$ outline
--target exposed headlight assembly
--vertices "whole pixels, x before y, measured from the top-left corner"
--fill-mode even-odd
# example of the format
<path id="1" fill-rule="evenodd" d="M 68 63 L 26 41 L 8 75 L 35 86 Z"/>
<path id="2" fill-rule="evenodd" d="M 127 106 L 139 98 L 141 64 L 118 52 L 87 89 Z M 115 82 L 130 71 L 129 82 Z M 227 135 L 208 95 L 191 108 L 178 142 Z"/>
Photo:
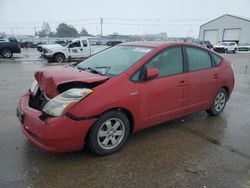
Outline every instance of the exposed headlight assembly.
<path id="1" fill-rule="evenodd" d="M 66 113 L 70 109 L 77 104 L 80 100 L 84 98 L 93 92 L 93 90 L 86 88 L 72 88 L 74 89 L 70 89 L 64 92 L 52 99 L 44 106 L 43 111 L 44 112 L 52 116 L 60 116 Z"/>
<path id="2" fill-rule="evenodd" d="M 35 94 L 38 88 L 38 84 L 37 80 L 34 80 L 29 89 L 30 92 L 34 94 L 34 92 Z"/>

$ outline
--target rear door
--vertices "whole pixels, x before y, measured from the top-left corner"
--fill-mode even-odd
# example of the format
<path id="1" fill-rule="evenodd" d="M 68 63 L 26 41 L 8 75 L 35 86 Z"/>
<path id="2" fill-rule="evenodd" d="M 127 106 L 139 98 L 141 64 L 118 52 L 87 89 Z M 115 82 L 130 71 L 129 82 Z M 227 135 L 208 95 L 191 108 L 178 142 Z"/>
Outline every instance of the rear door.
<path id="1" fill-rule="evenodd" d="M 148 62 L 145 66 L 148 68 L 157 68 L 159 71 L 159 75 L 157 78 L 139 83 L 141 98 L 140 115 L 141 123 L 144 127 L 163 122 L 183 115 L 183 90 L 187 87 L 186 82 L 186 76 L 187 75 L 183 74 L 184 68 L 184 64 L 182 47 L 172 47 L 166 49 L 158 54 Z"/>
<path id="2" fill-rule="evenodd" d="M 89 57 L 91 54 L 91 48 L 89 43 L 88 40 L 82 40 L 82 50 L 83 48 L 82 53 L 82 57 Z"/>
<path id="3" fill-rule="evenodd" d="M 188 68 L 187 78 L 188 88 L 185 92 L 184 104 L 185 108 L 185 114 L 187 114 L 198 111 L 208 109 L 213 99 L 214 95 L 217 91 L 217 79 L 219 79 L 218 69 L 217 67 L 213 67 L 212 63 L 212 59 L 207 51 L 199 48 L 190 47 L 186 47 L 186 53 Z"/>

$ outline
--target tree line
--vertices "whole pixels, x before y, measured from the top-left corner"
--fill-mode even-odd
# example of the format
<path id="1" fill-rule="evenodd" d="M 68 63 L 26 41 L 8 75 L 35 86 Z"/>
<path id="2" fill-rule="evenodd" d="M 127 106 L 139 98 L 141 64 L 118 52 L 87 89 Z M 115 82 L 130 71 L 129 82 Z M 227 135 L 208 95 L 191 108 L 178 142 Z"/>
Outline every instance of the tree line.
<path id="1" fill-rule="evenodd" d="M 82 28 L 80 32 L 78 33 L 77 29 L 73 26 L 69 24 L 64 23 L 60 23 L 56 28 L 56 30 L 55 32 L 51 31 L 51 29 L 49 23 L 43 21 L 42 28 L 40 31 L 36 31 L 35 34 L 35 36 L 44 37 L 70 37 L 87 36 L 93 36 L 89 34 L 85 28 Z"/>

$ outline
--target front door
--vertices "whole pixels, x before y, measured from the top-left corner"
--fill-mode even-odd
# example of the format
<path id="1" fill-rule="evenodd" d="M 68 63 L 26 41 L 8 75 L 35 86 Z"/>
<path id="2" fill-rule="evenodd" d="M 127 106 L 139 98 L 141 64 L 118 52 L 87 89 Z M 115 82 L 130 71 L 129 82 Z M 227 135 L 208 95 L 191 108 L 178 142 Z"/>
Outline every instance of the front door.
<path id="1" fill-rule="evenodd" d="M 71 59 L 72 58 L 83 58 L 83 48 L 80 41 L 76 41 L 71 43 L 70 43 L 68 47 L 69 49 Z"/>
<path id="2" fill-rule="evenodd" d="M 138 84 L 140 85 L 141 101 L 140 112 L 141 125 L 146 127 L 155 124 L 163 122 L 183 115 L 183 96 L 184 90 L 187 86 L 186 79 L 186 74 L 183 74 L 184 67 L 183 62 L 182 47 L 172 47 L 166 49 L 158 54 L 146 64 L 146 68 L 157 68 L 159 71 L 159 76 L 152 80 L 147 80 Z"/>

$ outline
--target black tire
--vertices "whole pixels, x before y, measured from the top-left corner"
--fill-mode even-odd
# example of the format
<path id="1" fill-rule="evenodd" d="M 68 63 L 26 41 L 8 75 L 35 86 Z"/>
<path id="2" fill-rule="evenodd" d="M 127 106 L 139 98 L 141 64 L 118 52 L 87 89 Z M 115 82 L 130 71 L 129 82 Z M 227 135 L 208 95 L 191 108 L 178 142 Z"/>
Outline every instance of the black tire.
<path id="1" fill-rule="evenodd" d="M 13 54 L 11 50 L 7 48 L 5 48 L 1 50 L 1 55 L 5 58 L 11 58 Z"/>
<path id="2" fill-rule="evenodd" d="M 59 53 L 57 53 L 56 55 L 55 53 L 53 60 L 54 58 L 55 62 L 59 63 L 63 63 L 65 59 L 65 56 L 63 54 Z"/>
<path id="3" fill-rule="evenodd" d="M 212 106 L 207 110 L 207 114 L 208 113 L 213 116 L 216 116 L 220 114 L 224 109 L 226 105 L 228 94 L 227 92 L 223 87 L 216 95 L 213 102 Z"/>
<path id="4" fill-rule="evenodd" d="M 228 49 L 225 49 L 225 54 L 228 54 L 229 53 Z"/>
<path id="5" fill-rule="evenodd" d="M 236 53 L 237 51 L 236 47 L 233 51 L 233 53 Z"/>
<path id="6" fill-rule="evenodd" d="M 108 155 L 113 153 L 117 151 L 124 146 L 129 136 L 130 130 L 130 126 L 129 121 L 126 115 L 123 113 L 119 111 L 109 111 L 98 118 L 97 120 L 92 126 L 88 135 L 86 142 L 89 149 L 94 153 L 100 155 Z M 115 129 L 116 122 L 120 123 L 119 127 Z M 113 139 L 117 141 L 116 142 L 113 146 Z M 118 131 L 121 135 L 117 135 Z M 111 125 L 109 130 L 108 125 Z"/>

